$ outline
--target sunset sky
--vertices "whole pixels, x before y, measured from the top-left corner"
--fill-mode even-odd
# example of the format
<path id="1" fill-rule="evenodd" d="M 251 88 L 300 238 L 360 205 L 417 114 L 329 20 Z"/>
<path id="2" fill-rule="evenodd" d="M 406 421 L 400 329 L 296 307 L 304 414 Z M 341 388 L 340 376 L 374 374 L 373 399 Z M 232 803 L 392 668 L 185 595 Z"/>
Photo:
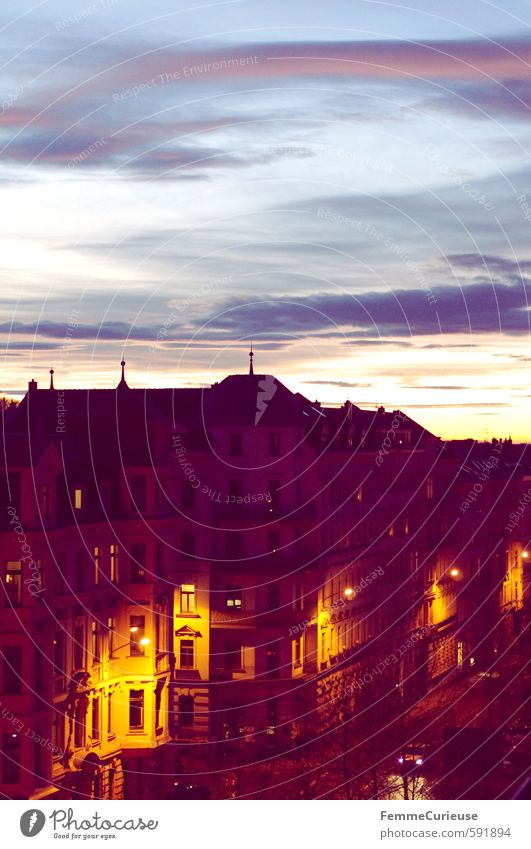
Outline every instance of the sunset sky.
<path id="1" fill-rule="evenodd" d="M 118 383 L 123 356 L 130 386 L 205 385 L 247 368 L 250 339 L 254 341 L 256 372 L 273 373 L 290 388 L 322 402 L 399 407 L 440 436 L 531 440 L 528 296 L 531 290 L 531 1 L 515 0 L 498 5 L 477 0 L 404 2 L 237 0 L 213 3 L 173 0 L 82 0 L 78 2 L 3 0 L 0 10 L 1 80 L 0 126 L 1 240 L 0 265 L 3 394 L 21 394 L 32 376 L 45 386 L 53 365 L 56 387 L 108 387 Z"/>

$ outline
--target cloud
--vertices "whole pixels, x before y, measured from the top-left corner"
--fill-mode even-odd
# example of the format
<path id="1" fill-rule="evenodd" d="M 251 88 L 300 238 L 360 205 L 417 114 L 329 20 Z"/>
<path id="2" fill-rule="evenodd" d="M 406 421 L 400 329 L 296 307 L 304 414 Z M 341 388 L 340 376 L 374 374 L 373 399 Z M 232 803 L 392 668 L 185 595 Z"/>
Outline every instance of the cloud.
<path id="1" fill-rule="evenodd" d="M 368 383 L 354 383 L 342 381 L 336 381 L 332 380 L 328 381 L 324 380 L 306 380 L 301 382 L 304 384 L 314 385 L 333 386 L 343 388 L 369 388 L 374 384 Z"/>

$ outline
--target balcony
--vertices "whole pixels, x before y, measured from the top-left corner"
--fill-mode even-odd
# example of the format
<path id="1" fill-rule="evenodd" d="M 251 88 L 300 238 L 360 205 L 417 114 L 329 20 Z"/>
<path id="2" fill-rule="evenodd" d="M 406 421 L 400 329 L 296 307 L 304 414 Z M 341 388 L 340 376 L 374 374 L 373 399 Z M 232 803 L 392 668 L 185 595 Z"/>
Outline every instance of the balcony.
<path id="1" fill-rule="evenodd" d="M 210 613 L 211 621 L 211 625 L 219 625 L 227 627 L 245 627 L 252 628 L 256 627 L 256 612 L 239 609 L 211 609 Z"/>

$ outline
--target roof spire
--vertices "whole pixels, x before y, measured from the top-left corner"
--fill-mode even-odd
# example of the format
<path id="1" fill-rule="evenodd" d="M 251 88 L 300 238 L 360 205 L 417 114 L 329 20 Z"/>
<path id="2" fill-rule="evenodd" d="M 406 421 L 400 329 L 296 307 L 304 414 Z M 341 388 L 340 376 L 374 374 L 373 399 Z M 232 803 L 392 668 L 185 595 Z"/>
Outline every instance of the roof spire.
<path id="1" fill-rule="evenodd" d="M 51 368 L 49 374 L 50 372 L 50 385 L 49 389 L 52 390 L 54 390 L 54 384 L 53 380 L 54 370 L 55 369 Z"/>
<path id="2" fill-rule="evenodd" d="M 251 349 L 249 353 L 249 361 L 250 359 L 249 368 L 249 375 L 254 375 L 253 362 L 254 353 L 253 350 L 253 345 L 251 341 Z"/>
<path id="3" fill-rule="evenodd" d="M 122 359 L 121 364 L 120 362 L 121 368 L 121 379 L 119 385 L 118 383 L 118 388 L 128 388 L 128 384 L 126 383 L 125 376 L 125 368 L 126 362 Z"/>

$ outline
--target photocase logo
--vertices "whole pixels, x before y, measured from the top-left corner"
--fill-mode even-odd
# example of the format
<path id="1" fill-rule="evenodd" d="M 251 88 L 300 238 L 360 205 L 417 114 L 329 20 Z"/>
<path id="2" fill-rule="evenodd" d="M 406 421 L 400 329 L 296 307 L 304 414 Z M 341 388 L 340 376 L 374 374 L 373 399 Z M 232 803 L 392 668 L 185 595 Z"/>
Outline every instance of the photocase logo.
<path id="1" fill-rule="evenodd" d="M 277 389 L 276 378 L 272 375 L 266 375 L 258 382 L 257 403 L 255 418 L 255 426 L 256 426 L 266 411 L 268 404 L 276 393 Z"/>
<path id="2" fill-rule="evenodd" d="M 31 809 L 22 814 L 20 821 L 20 829 L 23 835 L 27 837 L 33 837 L 40 833 L 44 826 L 46 821 L 46 816 L 42 811 L 35 809 Z"/>

